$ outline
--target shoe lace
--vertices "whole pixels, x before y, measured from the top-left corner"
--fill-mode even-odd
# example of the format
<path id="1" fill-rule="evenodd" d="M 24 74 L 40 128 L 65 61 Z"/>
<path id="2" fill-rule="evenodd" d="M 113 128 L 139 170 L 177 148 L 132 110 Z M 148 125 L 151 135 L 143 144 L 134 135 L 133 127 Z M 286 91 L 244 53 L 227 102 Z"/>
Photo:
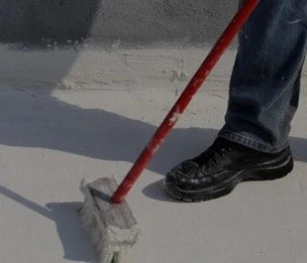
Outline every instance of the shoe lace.
<path id="1" fill-rule="evenodd" d="M 221 160 L 225 158 L 226 156 L 232 149 L 231 145 L 227 143 L 222 143 L 218 141 L 217 141 L 204 152 L 197 157 L 193 160 L 195 162 L 201 167 L 206 169 L 207 170 L 211 169 L 215 167 L 219 164 Z"/>

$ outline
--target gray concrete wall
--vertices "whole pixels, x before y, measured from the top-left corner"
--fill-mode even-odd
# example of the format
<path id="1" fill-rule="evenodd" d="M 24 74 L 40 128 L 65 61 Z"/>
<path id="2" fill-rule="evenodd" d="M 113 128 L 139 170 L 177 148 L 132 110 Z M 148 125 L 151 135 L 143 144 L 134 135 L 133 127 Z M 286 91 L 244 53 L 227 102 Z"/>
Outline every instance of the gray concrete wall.
<path id="1" fill-rule="evenodd" d="M 171 42 L 187 44 L 212 43 L 224 28 L 236 10 L 237 1 L 211 0 L 96 0 L 2 0 L 0 6 L 0 42 L 34 42 L 39 43 L 44 39 L 60 42 L 65 42 L 69 40 L 80 40 L 90 38 L 101 43 L 118 40 L 122 43 L 140 43 L 146 44 L 156 42 Z"/>

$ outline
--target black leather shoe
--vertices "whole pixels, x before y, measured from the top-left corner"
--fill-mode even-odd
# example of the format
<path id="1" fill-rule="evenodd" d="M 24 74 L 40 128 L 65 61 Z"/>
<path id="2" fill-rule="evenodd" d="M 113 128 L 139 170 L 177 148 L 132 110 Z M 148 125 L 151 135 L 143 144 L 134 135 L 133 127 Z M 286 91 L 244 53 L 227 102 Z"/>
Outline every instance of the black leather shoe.
<path id="1" fill-rule="evenodd" d="M 240 182 L 250 180 L 271 180 L 281 178 L 285 176 L 293 170 L 293 160 L 291 151 L 289 147 L 280 152 L 275 154 L 271 154 L 260 152 L 222 138 L 217 138 L 211 147 L 193 159 L 187 160 L 183 162 L 174 168 L 168 173 L 164 182 L 164 186 L 167 193 L 179 200 L 189 202 L 196 202 L 203 201 L 223 196 L 230 193 Z"/>

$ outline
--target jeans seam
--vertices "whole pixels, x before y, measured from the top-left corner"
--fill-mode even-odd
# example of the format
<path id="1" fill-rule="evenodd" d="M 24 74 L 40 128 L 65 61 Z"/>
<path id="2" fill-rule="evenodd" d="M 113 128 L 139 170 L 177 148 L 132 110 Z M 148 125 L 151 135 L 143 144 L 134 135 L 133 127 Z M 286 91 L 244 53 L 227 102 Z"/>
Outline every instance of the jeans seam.
<path id="1" fill-rule="evenodd" d="M 279 150 L 274 148 L 274 147 L 266 145 L 266 144 L 248 136 L 235 132 L 228 130 L 222 129 L 219 133 L 219 137 L 222 137 L 243 145 L 250 148 L 263 152 L 270 153 L 275 153 L 279 151 Z"/>

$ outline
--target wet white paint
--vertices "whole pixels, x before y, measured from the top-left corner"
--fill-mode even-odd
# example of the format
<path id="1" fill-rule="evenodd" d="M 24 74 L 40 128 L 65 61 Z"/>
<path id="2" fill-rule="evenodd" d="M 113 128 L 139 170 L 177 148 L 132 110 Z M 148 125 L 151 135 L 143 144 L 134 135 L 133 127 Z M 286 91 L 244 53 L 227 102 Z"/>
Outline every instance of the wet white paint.
<path id="1" fill-rule="evenodd" d="M 17 263 L 24 262 L 51 262 L 55 263 L 78 262 L 95 262 L 87 238 L 79 227 L 73 202 L 83 202 L 78 183 L 85 177 L 90 181 L 100 177 L 115 177 L 118 182 L 122 180 L 141 151 L 178 97 L 187 82 L 170 81 L 171 70 L 184 70 L 192 77 L 208 50 L 167 48 L 161 49 L 124 50 L 118 49 L 110 51 L 87 50 L 79 53 L 73 51 L 33 52 L 25 53 L 4 49 L 0 51 L 0 75 L 1 79 L 0 102 L 0 135 L 1 158 L 0 203 L 3 213 L 0 213 L 0 248 L 1 262 Z M 235 55 L 234 51 L 228 51 L 214 70 L 183 115 L 170 136 L 128 196 L 127 200 L 142 230 L 142 235 L 127 262 L 144 263 L 166 262 L 171 263 L 202 262 L 219 263 L 223 262 L 250 263 L 304 263 L 307 242 L 307 212 L 306 208 L 307 188 L 307 176 L 306 134 L 307 120 L 306 72 L 302 74 L 302 102 L 292 124 L 291 143 L 296 160 L 295 169 L 288 178 L 272 182 L 255 182 L 242 184 L 228 197 L 200 204 L 186 204 L 174 202 L 164 194 L 161 181 L 172 166 L 203 151 L 213 140 L 218 129 L 222 126 L 228 98 L 228 84 Z M 9 189 L 19 195 L 14 195 Z"/>

